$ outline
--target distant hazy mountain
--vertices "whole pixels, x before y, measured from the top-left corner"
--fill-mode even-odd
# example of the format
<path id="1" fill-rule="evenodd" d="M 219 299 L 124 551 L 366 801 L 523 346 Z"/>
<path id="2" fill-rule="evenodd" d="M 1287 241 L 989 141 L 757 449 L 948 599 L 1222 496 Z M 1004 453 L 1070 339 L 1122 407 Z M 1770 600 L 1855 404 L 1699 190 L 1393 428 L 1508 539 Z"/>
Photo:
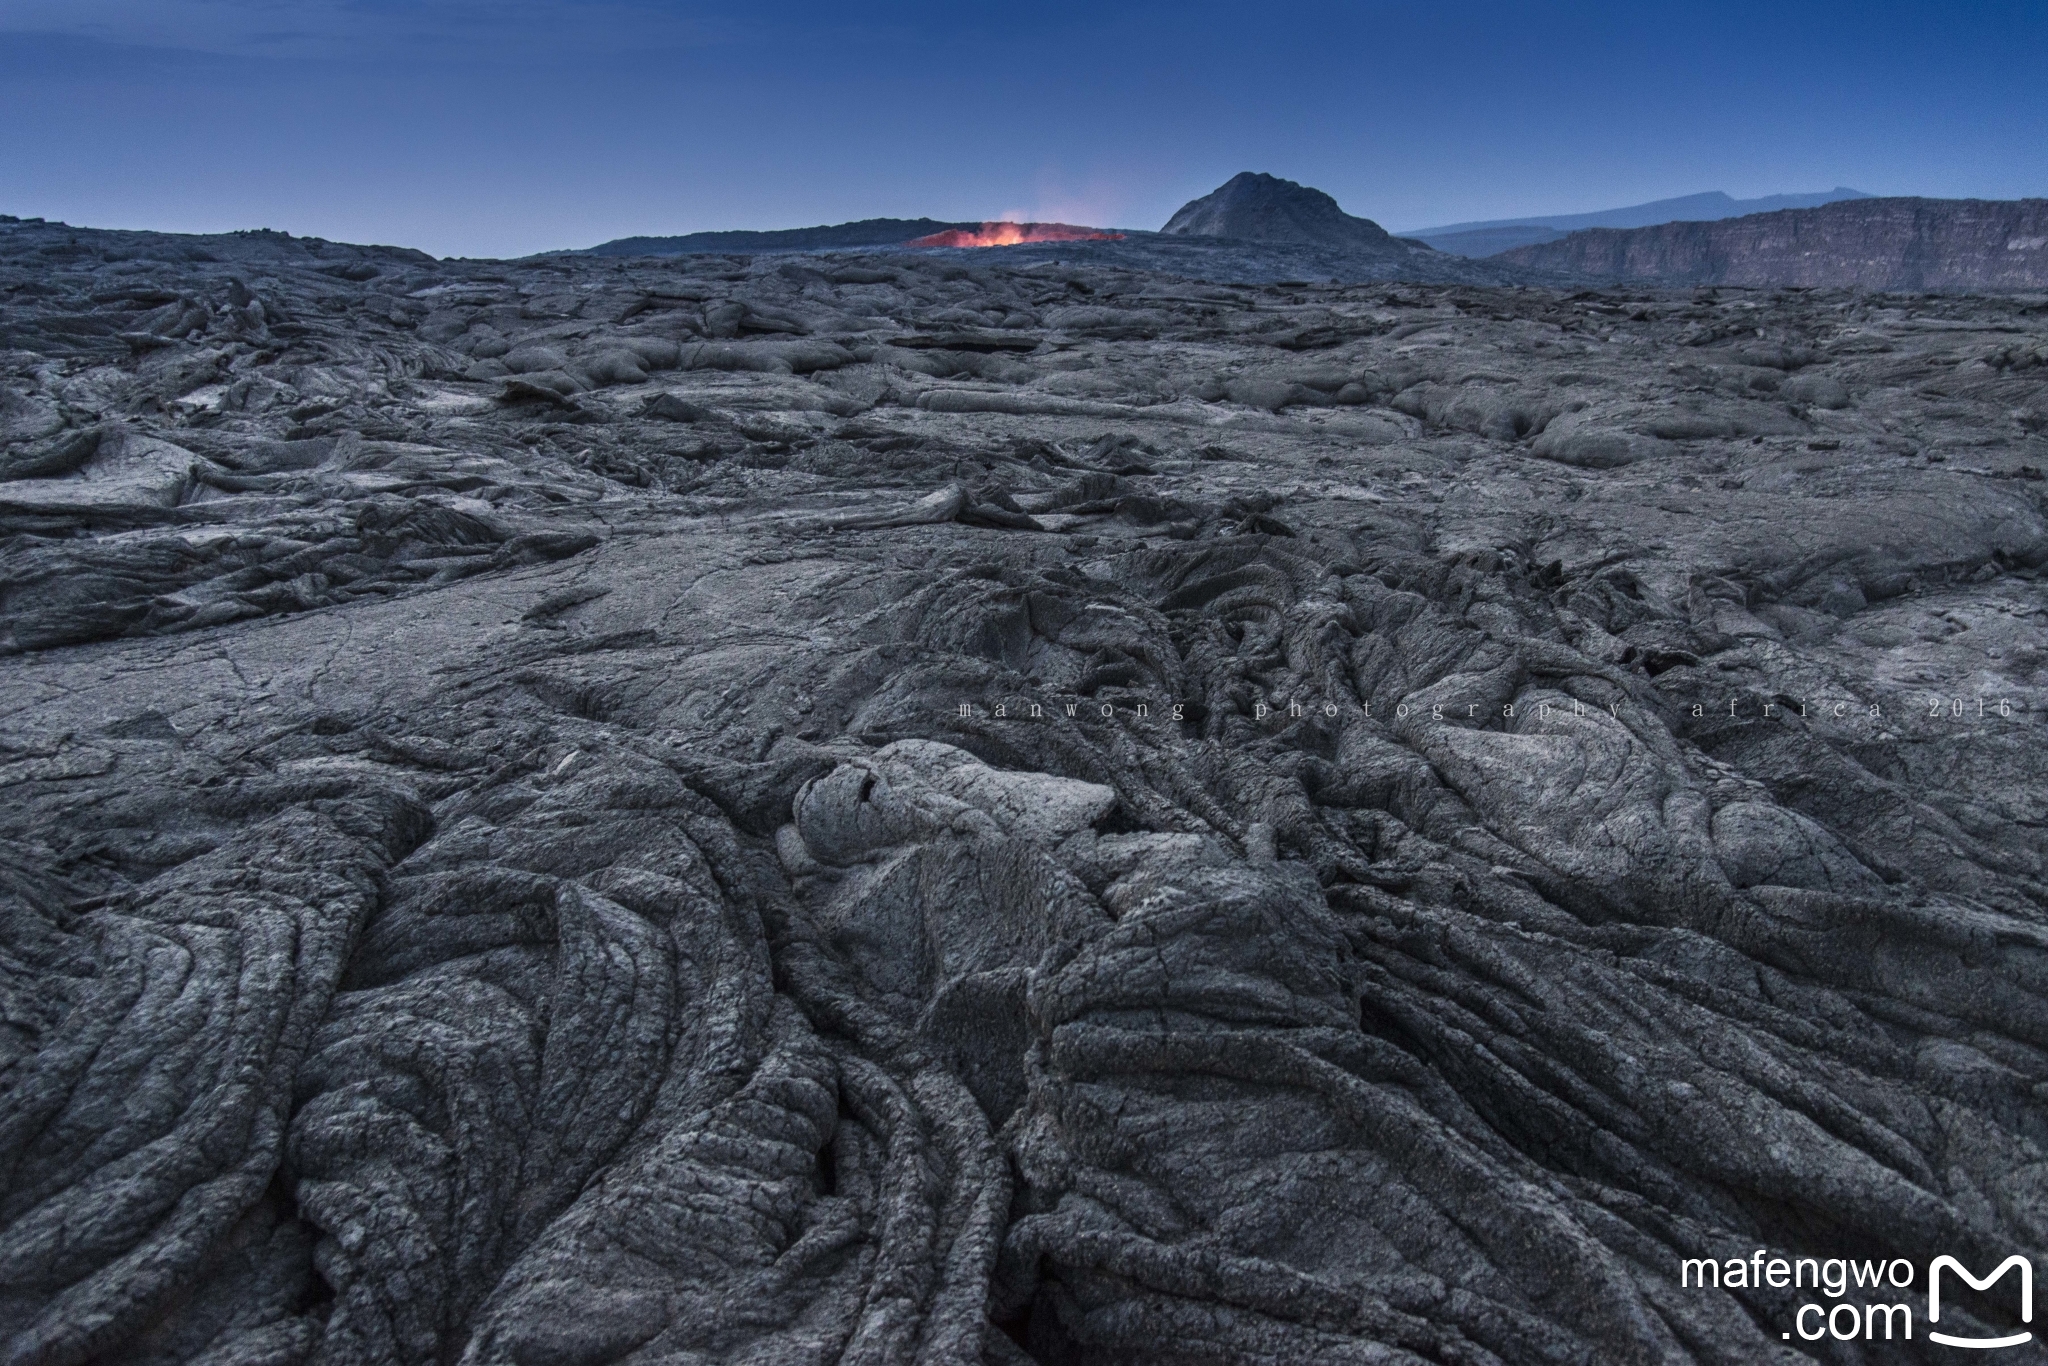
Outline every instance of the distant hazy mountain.
<path id="1" fill-rule="evenodd" d="M 1875 197 L 1709 222 L 1676 222 L 1630 229 L 1588 229 L 1551 242 L 1515 248 L 1499 258 L 1501 264 L 1557 271 L 1584 277 L 1677 284 L 1842 286 L 1901 291 L 2036 289 L 2048 287 L 2048 198 L 2005 201 Z"/>
<path id="2" fill-rule="evenodd" d="M 1637 228 L 1679 221 L 1713 221 L 1780 210 L 1810 208 L 1841 201 L 1867 199 L 1874 196 L 1843 186 L 1824 192 L 1776 195 L 1737 201 L 1719 190 L 1595 212 L 1457 223 L 1415 230 L 1404 235 L 1425 241 L 1438 250 L 1469 257 L 1486 257 L 1517 247 L 1558 240 L 1570 232 L 1590 228 Z"/>
<path id="3" fill-rule="evenodd" d="M 612 240 L 580 253 L 601 256 L 659 256 L 701 253 L 758 253 L 894 246 L 949 230 L 978 228 L 980 224 L 942 221 L 927 218 L 907 219 L 878 218 L 833 225 L 770 231 L 715 231 L 665 237 L 638 236 Z"/>
<path id="4" fill-rule="evenodd" d="M 1327 193 L 1267 174 L 1246 172 L 1238 174 L 1214 191 L 1181 207 L 1161 229 L 1164 235 L 1227 238 L 1248 241 L 1298 243 L 1408 253 L 1414 249 L 1399 242 L 1375 222 L 1345 213 Z"/>

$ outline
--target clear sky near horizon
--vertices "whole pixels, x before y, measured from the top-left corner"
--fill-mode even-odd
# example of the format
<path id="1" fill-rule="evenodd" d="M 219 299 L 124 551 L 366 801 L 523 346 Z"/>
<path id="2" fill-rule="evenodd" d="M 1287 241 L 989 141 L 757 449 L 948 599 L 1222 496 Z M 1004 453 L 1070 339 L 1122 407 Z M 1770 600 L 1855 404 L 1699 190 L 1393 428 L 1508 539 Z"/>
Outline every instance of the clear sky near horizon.
<path id="1" fill-rule="evenodd" d="M 416 246 L 439 255 L 513 255 L 641 234 L 800 226 L 868 217 L 1021 218 L 1149 228 L 1239 170 L 1264 170 L 1330 191 L 1346 209 L 1399 231 L 1454 221 L 1587 211 L 1718 188 L 1740 198 L 1845 185 L 1876 193 L 2005 198 L 2048 194 L 2048 3 L 1505 4 L 1153 3 L 671 3 L 654 0 L 0 0 L 0 212 L 99 226 L 211 231 L 250 227 Z"/>

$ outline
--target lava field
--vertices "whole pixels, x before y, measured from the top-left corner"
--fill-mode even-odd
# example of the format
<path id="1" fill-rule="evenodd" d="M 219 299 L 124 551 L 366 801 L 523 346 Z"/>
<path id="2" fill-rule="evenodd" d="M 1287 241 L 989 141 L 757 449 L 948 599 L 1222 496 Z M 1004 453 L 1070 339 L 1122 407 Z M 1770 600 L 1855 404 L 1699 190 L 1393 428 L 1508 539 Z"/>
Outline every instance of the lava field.
<path id="1" fill-rule="evenodd" d="M 1122 265 L 1114 241 L 957 251 L 463 261 L 265 233 L 186 237 L 0 224 L 0 1357 L 12 1366 L 714 1363 L 1765 1363 L 1947 1360 L 1928 1342 L 1809 1342 L 1786 1334 L 1810 1288 L 1681 1286 L 1683 1259 L 2048 1256 L 2048 301 L 2040 297 L 1195 279 Z"/>

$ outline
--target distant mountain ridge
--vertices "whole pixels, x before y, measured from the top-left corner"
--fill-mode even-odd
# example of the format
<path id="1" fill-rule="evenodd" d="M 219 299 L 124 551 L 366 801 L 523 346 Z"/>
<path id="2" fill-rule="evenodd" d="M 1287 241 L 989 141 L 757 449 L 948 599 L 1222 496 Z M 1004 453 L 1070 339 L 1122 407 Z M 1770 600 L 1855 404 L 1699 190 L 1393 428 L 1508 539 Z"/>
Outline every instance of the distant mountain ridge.
<path id="1" fill-rule="evenodd" d="M 734 231 L 620 238 L 570 255 L 621 257 L 708 253 L 993 251 L 1012 263 L 1047 260 L 1096 261 L 1217 281 L 1393 280 L 1501 285 L 1532 282 L 1532 273 L 1435 252 L 1426 245 L 1392 236 L 1376 223 L 1347 214 L 1322 191 L 1264 174 L 1246 172 L 1182 208 L 1162 232 L 1084 228 L 1073 225 L 988 222 L 947 223 L 929 219 L 870 219 L 852 223 L 771 231 Z"/>
<path id="2" fill-rule="evenodd" d="M 1818 207 L 1830 203 L 1876 197 L 1858 190 L 1839 186 L 1830 191 L 1765 196 L 1749 200 L 1736 200 L 1720 190 L 1592 212 L 1456 223 L 1415 230 L 1404 235 L 1425 241 L 1438 250 L 1469 257 L 1487 257 L 1515 247 L 1556 240 L 1573 231 L 1589 228 L 1636 228 L 1677 221 L 1713 221 L 1787 209 Z"/>
<path id="3" fill-rule="evenodd" d="M 1675 222 L 1629 229 L 1593 228 L 1554 241 L 1515 248 L 1495 258 L 1499 263 L 1596 279 L 1684 285 L 1855 287 L 1899 291 L 2040 289 L 2048 286 L 2048 199 L 1964 200 L 1895 197 L 1862 199 L 1705 222 Z"/>
<path id="4" fill-rule="evenodd" d="M 744 254 L 895 246 L 943 232 L 976 230 L 981 223 L 915 219 L 876 218 L 839 224 L 780 230 L 742 230 L 701 232 L 675 236 L 636 236 L 612 240 L 575 254 L 599 256 L 659 256 L 704 253 Z"/>

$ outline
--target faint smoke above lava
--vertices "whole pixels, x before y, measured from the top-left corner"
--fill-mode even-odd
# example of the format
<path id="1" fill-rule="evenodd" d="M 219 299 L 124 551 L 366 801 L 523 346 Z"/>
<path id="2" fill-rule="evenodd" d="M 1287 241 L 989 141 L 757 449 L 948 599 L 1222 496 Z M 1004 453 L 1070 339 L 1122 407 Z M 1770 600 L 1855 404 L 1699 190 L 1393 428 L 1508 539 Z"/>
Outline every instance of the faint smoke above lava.
<path id="1" fill-rule="evenodd" d="M 912 247 L 990 247 L 1049 242 L 1124 240 L 1124 234 L 1060 223 L 1048 223 L 999 221 L 982 223 L 978 229 L 951 229 L 912 240 L 905 245 Z"/>

